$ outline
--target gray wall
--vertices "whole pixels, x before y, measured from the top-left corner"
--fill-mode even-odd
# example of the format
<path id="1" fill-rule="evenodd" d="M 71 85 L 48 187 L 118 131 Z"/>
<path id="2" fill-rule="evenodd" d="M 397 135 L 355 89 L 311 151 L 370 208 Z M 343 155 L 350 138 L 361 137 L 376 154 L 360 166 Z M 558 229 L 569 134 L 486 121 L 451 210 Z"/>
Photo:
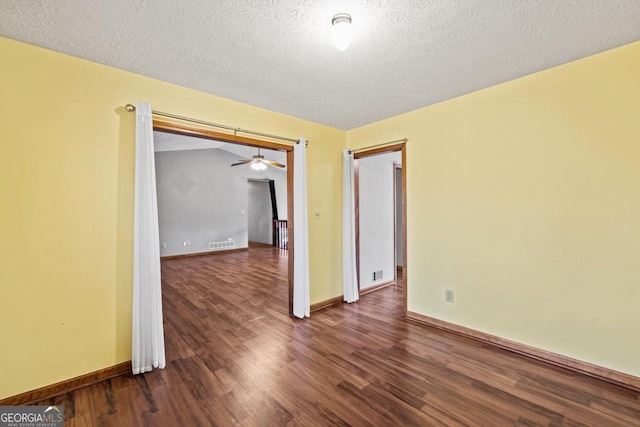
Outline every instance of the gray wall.
<path id="1" fill-rule="evenodd" d="M 248 178 L 275 179 L 278 209 L 286 217 L 286 171 L 269 168 L 262 172 L 253 171 L 248 165 L 231 167 L 231 163 L 238 162 L 238 156 L 221 149 L 205 149 L 201 150 L 155 152 L 161 256 L 212 251 L 207 243 L 233 241 L 233 248 L 243 248 L 248 246 L 248 222 L 247 218 L 248 202 Z M 191 243 L 185 247 L 184 242 Z"/>

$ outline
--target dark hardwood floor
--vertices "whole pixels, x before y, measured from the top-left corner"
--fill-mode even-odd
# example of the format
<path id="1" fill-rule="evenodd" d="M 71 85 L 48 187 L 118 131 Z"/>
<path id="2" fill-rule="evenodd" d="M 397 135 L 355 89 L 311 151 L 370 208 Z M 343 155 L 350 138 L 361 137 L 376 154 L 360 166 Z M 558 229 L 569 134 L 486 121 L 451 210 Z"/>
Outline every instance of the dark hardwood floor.
<path id="1" fill-rule="evenodd" d="M 286 251 L 263 247 L 244 252 L 170 260 L 162 262 L 167 368 L 138 376 L 122 376 L 39 403 L 65 405 L 66 427 L 99 425 L 208 426 L 325 426 L 342 425 L 365 426 L 640 426 L 640 394 L 450 334 L 402 319 L 402 285 L 389 287 L 363 296 L 359 303 L 332 307 L 313 313 L 310 320 L 293 320 L 287 314 Z"/>

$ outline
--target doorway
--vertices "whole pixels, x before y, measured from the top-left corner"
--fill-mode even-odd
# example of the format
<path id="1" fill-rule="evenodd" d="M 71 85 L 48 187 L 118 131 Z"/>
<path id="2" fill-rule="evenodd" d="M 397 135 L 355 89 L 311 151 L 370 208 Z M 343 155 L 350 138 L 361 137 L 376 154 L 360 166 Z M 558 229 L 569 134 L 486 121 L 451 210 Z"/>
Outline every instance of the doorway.
<path id="1" fill-rule="evenodd" d="M 355 186 L 356 259 L 359 293 L 362 295 L 392 285 L 397 285 L 400 277 L 405 284 L 404 297 L 404 309 L 406 313 L 406 280 L 407 274 L 406 259 L 406 143 L 379 148 L 354 151 Z"/>
<path id="2" fill-rule="evenodd" d="M 271 201 L 269 184 L 269 180 L 247 179 L 247 202 L 248 242 L 269 245 L 273 245 L 273 222 L 274 216 Z"/>
<path id="3" fill-rule="evenodd" d="M 394 249 L 395 257 L 396 274 L 395 279 L 397 283 L 399 278 L 404 278 L 403 269 L 404 258 L 403 247 L 403 196 L 402 173 L 403 166 L 400 164 L 394 164 L 394 228 L 395 234 L 394 239 L 395 251 Z"/>
<path id="4" fill-rule="evenodd" d="M 283 210 L 288 218 L 292 218 L 293 214 L 293 182 L 293 146 L 221 133 L 174 123 L 170 123 L 154 120 L 154 131 L 188 137 L 202 141 L 215 142 L 234 145 L 240 148 L 259 148 L 277 151 L 282 154 L 281 163 L 286 164 L 286 170 L 273 168 L 277 172 L 283 175 L 282 194 Z M 225 216 L 235 222 L 227 228 L 227 233 L 236 233 L 241 244 L 235 245 L 235 238 L 231 238 L 234 244 L 230 247 L 225 247 L 230 240 L 224 236 L 216 241 L 208 242 L 208 249 L 241 250 L 248 247 L 248 232 L 237 229 L 238 224 L 244 223 L 245 231 L 248 224 L 247 215 L 249 210 L 246 206 L 248 193 L 247 189 L 248 177 L 258 178 L 256 171 L 249 167 L 237 166 L 232 171 L 242 171 L 244 181 L 241 188 L 224 188 L 225 194 L 222 202 L 216 202 L 216 208 L 220 210 L 229 210 L 230 215 Z M 288 279 L 288 314 L 293 315 L 293 264 L 294 258 L 293 251 L 287 251 Z M 184 193 L 190 192 L 190 187 L 197 185 L 196 179 L 188 173 L 175 177 L 171 184 Z M 230 201 L 237 199 L 239 194 L 243 194 L 245 202 L 244 208 L 238 205 L 230 206 Z M 238 156 L 226 153 L 233 158 L 224 160 L 224 165 L 229 167 L 233 162 L 237 162 Z M 199 199 L 202 206 L 214 204 L 205 197 Z M 188 246 L 193 243 L 195 239 L 185 239 L 179 243 Z M 213 252 L 201 250 L 192 250 L 183 252 L 187 256 L 194 252 Z M 293 239 L 292 221 L 289 221 L 291 246 Z M 207 215 L 204 208 L 195 215 Z M 265 241 L 270 242 L 265 238 L 261 238 Z M 237 185 L 241 180 L 236 180 Z M 244 232 L 244 240 L 241 238 Z M 201 246 L 201 242 L 196 242 Z"/>

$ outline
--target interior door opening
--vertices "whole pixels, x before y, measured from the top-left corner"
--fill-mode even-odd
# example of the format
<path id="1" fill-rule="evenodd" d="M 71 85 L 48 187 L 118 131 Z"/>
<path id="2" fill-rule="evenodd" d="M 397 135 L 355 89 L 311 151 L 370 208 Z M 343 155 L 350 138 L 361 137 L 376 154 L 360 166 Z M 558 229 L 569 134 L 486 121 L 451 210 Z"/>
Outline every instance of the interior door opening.
<path id="1" fill-rule="evenodd" d="M 273 180 L 253 179 L 247 179 L 247 189 L 248 193 L 247 202 L 248 242 L 251 244 L 274 245 L 274 221 L 278 220 L 277 205 L 275 198 L 275 186 Z"/>
<path id="2" fill-rule="evenodd" d="M 394 164 L 394 229 L 395 233 L 394 237 L 394 247 L 396 272 L 395 278 L 396 282 L 404 276 L 403 271 L 404 254 L 403 253 L 403 217 L 402 213 L 403 199 L 402 170 L 402 164 Z"/>
<path id="3" fill-rule="evenodd" d="M 401 279 L 405 287 L 404 308 L 406 313 L 406 164 L 405 143 L 354 152 L 355 184 L 356 240 L 356 258 L 359 293 L 363 294 L 392 285 L 397 285 Z"/>
<path id="4" fill-rule="evenodd" d="M 273 217 L 278 214 L 286 220 L 293 216 L 293 146 L 224 134 L 181 125 L 154 121 L 154 129 L 161 146 L 165 135 L 175 147 L 164 150 L 172 153 L 156 153 L 156 170 L 169 172 L 167 176 L 157 175 L 160 225 L 161 258 L 200 255 L 233 250 L 249 250 L 249 241 L 254 240 L 265 245 L 273 245 Z M 267 166 L 261 170 L 248 163 L 230 167 L 241 159 L 255 158 L 258 147 L 262 149 L 261 155 L 285 165 L 285 169 Z M 288 268 L 288 309 L 290 316 L 293 312 L 292 285 L 293 251 L 284 251 Z M 249 208 L 251 185 L 260 191 L 261 197 L 252 201 L 261 205 Z M 262 217 L 252 225 L 257 225 L 249 238 L 250 214 L 261 212 Z M 292 240 L 292 230 L 287 230 L 286 236 Z M 192 208 L 190 212 L 184 209 L 187 204 Z"/>

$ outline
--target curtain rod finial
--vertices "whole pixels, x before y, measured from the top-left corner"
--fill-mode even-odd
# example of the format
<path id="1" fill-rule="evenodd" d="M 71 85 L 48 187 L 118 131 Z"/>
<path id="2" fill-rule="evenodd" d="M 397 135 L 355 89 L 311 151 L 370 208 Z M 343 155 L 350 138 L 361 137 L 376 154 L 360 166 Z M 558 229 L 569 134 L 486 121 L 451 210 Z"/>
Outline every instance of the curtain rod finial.
<path id="1" fill-rule="evenodd" d="M 135 106 L 131 104 L 127 104 L 125 107 L 128 112 L 133 112 L 137 109 L 136 108 Z"/>

